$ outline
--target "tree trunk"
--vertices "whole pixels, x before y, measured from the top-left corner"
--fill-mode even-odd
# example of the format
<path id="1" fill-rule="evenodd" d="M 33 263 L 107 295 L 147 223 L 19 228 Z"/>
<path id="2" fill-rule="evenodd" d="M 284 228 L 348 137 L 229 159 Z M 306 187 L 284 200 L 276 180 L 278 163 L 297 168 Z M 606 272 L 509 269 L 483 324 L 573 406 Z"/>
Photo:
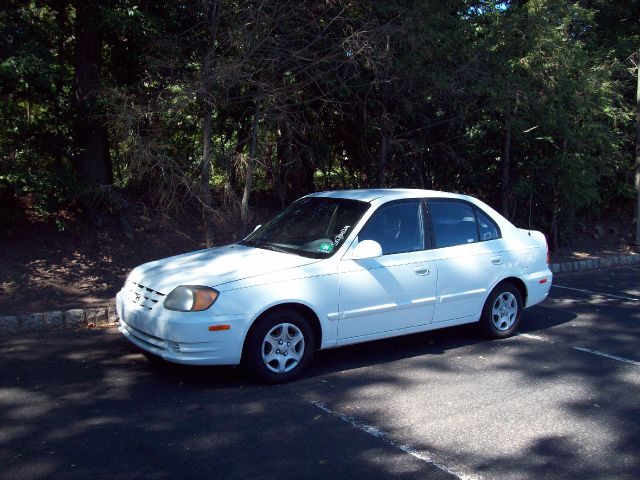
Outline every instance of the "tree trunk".
<path id="1" fill-rule="evenodd" d="M 420 164 L 424 163 L 422 159 L 422 154 L 419 154 L 419 156 L 413 158 L 412 165 L 412 169 L 414 173 L 414 177 L 418 179 L 418 185 L 420 189 L 425 189 L 425 185 L 423 169 L 420 168 Z"/>
<path id="2" fill-rule="evenodd" d="M 203 86 L 204 90 L 203 95 L 204 104 L 203 113 L 203 157 L 200 181 L 200 185 L 204 234 L 206 247 L 209 248 L 213 246 L 215 234 L 212 215 L 213 211 L 212 204 L 212 195 L 209 183 L 212 169 L 211 155 L 212 157 L 212 121 L 213 107 L 209 92 L 213 89 L 212 67 L 217 33 L 218 15 L 218 0 L 212 0 L 210 5 L 209 18 L 210 47 L 206 53 L 203 65 Z"/>
<path id="3" fill-rule="evenodd" d="M 558 220 L 559 204 L 557 187 L 554 184 L 553 191 L 552 212 L 552 216 L 550 230 L 550 237 L 549 246 L 550 250 L 554 252 L 557 250 L 559 242 L 558 227 Z"/>
<path id="4" fill-rule="evenodd" d="M 76 120 L 74 125 L 76 145 L 79 151 L 75 158 L 75 171 L 80 182 L 92 186 L 103 186 L 110 185 L 113 180 L 113 174 L 109 151 L 107 131 L 97 116 L 99 112 L 97 104 L 98 96 L 101 85 L 101 51 L 102 43 L 100 2 L 93 0 L 83 1 L 77 0 L 75 4 L 76 13 L 75 20 L 75 96 Z M 90 205 L 95 205 L 95 202 L 86 202 Z"/>
<path id="5" fill-rule="evenodd" d="M 68 18 L 68 4 L 61 2 L 53 4 L 56 12 L 55 19 L 58 32 L 56 47 L 56 62 L 59 72 L 54 81 L 56 97 L 54 103 L 54 113 L 56 120 L 56 139 L 55 152 L 56 169 L 62 172 L 65 155 L 65 146 L 66 142 L 65 133 L 65 129 L 60 126 L 64 124 L 62 105 L 65 99 L 64 87 L 68 70 L 67 69 L 67 59 L 65 43 L 67 37 L 63 32 L 68 32 L 67 26 Z"/>
<path id="6" fill-rule="evenodd" d="M 636 112 L 636 125 L 635 148 L 635 178 L 636 200 L 636 209 L 635 220 L 636 226 L 635 245 L 640 246 L 640 49 L 639 47 L 636 59 L 637 67 L 636 71 L 637 77 Z"/>
<path id="7" fill-rule="evenodd" d="M 388 137 L 387 133 L 384 128 L 381 136 L 379 157 L 378 164 L 378 185 L 381 189 L 385 187 L 386 179 L 386 170 L 388 154 Z"/>
<path id="8" fill-rule="evenodd" d="M 260 115 L 261 99 L 258 93 L 255 102 L 255 110 L 252 129 L 251 141 L 246 173 L 246 178 L 241 205 L 241 219 L 243 230 L 243 236 L 246 232 L 248 223 L 249 199 L 252 189 L 253 177 L 256 159 L 259 122 Z"/>
<path id="9" fill-rule="evenodd" d="M 241 163 L 242 153 L 247 145 L 249 126 L 248 116 L 243 116 L 240 123 L 240 127 L 237 131 L 237 141 L 233 153 L 225 164 L 228 187 L 232 192 L 237 192 L 239 184 L 237 168 Z M 234 202 L 234 208 L 238 208 L 237 207 Z M 228 136 L 231 137 L 232 133 Z"/>
<path id="10" fill-rule="evenodd" d="M 386 109 L 383 104 L 382 110 L 382 114 L 380 118 L 381 133 L 378 162 L 378 183 L 379 188 L 384 188 L 386 183 L 386 172 L 389 150 L 389 129 L 387 123 L 388 122 Z"/>
<path id="11" fill-rule="evenodd" d="M 511 155 L 510 151 L 511 149 L 512 115 L 510 102 L 508 102 L 505 108 L 504 118 L 505 124 L 504 140 L 502 161 L 501 170 L 502 175 L 501 186 L 501 212 L 504 217 L 509 218 L 509 211 L 508 204 L 510 185 L 510 167 Z"/>
<path id="12" fill-rule="evenodd" d="M 209 182 L 211 174 L 212 128 L 212 107 L 210 103 L 206 103 L 203 122 L 203 160 L 200 180 L 203 222 L 206 248 L 212 247 L 214 243 L 215 235 L 212 215 L 213 211 L 212 206 L 212 196 Z"/>
<path id="13" fill-rule="evenodd" d="M 287 130 L 286 135 L 279 135 L 277 140 L 276 151 L 276 165 L 275 186 L 280 202 L 281 208 L 284 208 L 286 204 L 286 196 L 287 192 L 286 187 L 286 180 L 287 172 L 290 167 L 292 148 L 291 134 Z"/>

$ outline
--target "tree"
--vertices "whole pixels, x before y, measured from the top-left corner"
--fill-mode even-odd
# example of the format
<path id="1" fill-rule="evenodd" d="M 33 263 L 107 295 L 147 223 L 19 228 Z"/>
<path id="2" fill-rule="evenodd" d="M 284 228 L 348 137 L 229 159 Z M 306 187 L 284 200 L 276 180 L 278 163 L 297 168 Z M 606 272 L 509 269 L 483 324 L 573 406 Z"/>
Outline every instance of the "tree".
<path id="1" fill-rule="evenodd" d="M 74 3 L 75 11 L 74 33 L 75 37 L 75 106 L 76 114 L 74 123 L 75 141 L 78 151 L 74 161 L 76 173 L 80 182 L 90 188 L 107 187 L 113 182 L 113 175 L 107 131 L 100 118 L 101 111 L 100 102 L 102 55 L 102 17 L 101 2 L 79 0 Z M 85 199 L 83 205 L 96 222 L 95 197 Z"/>
<path id="2" fill-rule="evenodd" d="M 82 187 L 75 190 L 89 214 L 101 204 L 114 211 L 129 196 L 140 197 L 164 219 L 191 212 L 200 216 L 205 246 L 215 244 L 214 218 L 230 218 L 246 231 L 258 201 L 272 198 L 282 204 L 316 189 L 398 186 L 463 191 L 480 196 L 517 223 L 526 223 L 532 206 L 534 227 L 547 229 L 554 247 L 567 241 L 577 217 L 592 213 L 612 198 L 629 203 L 634 192 L 629 159 L 633 157 L 633 118 L 637 110 L 637 73 L 631 78 L 625 66 L 640 42 L 638 22 L 640 2 L 508 0 L 383 1 L 170 0 L 46 1 L 8 0 L 10 8 L 0 17 L 2 62 L 0 151 L 6 162 L 0 166 L 0 187 L 43 199 L 73 191 L 73 182 L 65 187 L 72 166 Z"/>
<path id="3" fill-rule="evenodd" d="M 640 245 L 640 47 L 636 55 L 636 80 L 637 84 L 636 91 L 636 132 L 635 151 L 636 149 L 635 174 L 636 200 L 635 216 L 636 232 L 635 245 Z"/>
<path id="4" fill-rule="evenodd" d="M 217 32 L 220 13 L 220 0 L 211 0 L 208 13 L 209 48 L 205 52 L 202 71 L 203 79 L 203 91 L 201 95 L 203 106 L 203 156 L 200 183 L 202 203 L 202 213 L 205 238 L 205 245 L 210 248 L 214 243 L 214 229 L 212 217 L 213 212 L 212 203 L 212 195 L 210 185 L 212 166 L 212 133 L 213 97 L 210 93 L 214 80 L 213 66 L 217 39 Z"/>

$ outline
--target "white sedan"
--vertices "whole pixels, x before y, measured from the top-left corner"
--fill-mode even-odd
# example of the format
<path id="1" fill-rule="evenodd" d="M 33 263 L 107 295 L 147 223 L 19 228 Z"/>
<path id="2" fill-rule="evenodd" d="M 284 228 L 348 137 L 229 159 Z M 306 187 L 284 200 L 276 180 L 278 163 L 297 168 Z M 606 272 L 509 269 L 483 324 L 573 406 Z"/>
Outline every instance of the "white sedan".
<path id="1" fill-rule="evenodd" d="M 279 215 L 236 244 L 193 252 L 147 263 L 132 270 L 116 299 L 121 332 L 142 350 L 171 362 L 197 365 L 234 365 L 243 363 L 254 376 L 267 383 L 285 382 L 299 376 L 317 350 L 476 322 L 492 338 L 504 338 L 516 332 L 523 310 L 546 299 L 552 282 L 546 239 L 541 232 L 519 229 L 483 202 L 468 196 L 434 191 L 398 189 L 317 192 L 297 200 Z"/>

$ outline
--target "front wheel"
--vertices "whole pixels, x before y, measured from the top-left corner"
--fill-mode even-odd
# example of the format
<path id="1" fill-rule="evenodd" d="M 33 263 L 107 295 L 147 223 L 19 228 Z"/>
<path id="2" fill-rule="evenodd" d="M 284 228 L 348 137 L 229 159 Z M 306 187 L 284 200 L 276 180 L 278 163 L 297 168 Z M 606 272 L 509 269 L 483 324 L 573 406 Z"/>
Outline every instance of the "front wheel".
<path id="1" fill-rule="evenodd" d="M 518 327 L 521 318 L 523 307 L 522 297 L 518 288 L 513 284 L 509 282 L 504 282 L 495 287 L 488 297 L 483 309 L 480 321 L 480 325 L 485 334 L 491 338 L 505 338 L 514 334 Z"/>
<path id="2" fill-rule="evenodd" d="M 262 382 L 272 384 L 288 382 L 299 376 L 310 362 L 315 346 L 313 331 L 307 319 L 302 315 L 294 310 L 281 310 L 269 313 L 258 321 L 249 333 L 245 346 L 243 362 L 251 374 L 258 380 Z"/>

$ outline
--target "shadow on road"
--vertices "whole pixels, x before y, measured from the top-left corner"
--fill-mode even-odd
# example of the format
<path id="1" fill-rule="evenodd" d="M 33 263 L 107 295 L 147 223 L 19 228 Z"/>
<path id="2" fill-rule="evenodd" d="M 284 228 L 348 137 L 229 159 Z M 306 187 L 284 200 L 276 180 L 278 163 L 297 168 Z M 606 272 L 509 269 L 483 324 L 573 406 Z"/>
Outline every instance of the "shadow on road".
<path id="1" fill-rule="evenodd" d="M 534 440 L 507 456 L 478 453 L 473 444 L 456 451 L 441 451 L 439 444 L 426 437 L 414 438 L 414 447 L 465 466 L 467 472 L 500 477 L 607 478 L 640 477 L 640 411 L 636 401 L 640 396 L 637 375 L 618 363 L 595 360 L 567 347 L 578 338 L 594 342 L 607 332 L 608 348 L 624 348 L 626 337 L 615 338 L 620 328 L 610 317 L 636 318 L 633 306 L 600 304 L 598 313 L 589 301 L 566 302 L 560 297 L 525 312 L 521 331 L 549 337 L 557 346 L 520 338 L 492 341 L 480 337 L 470 325 L 319 352 L 307 377 L 290 385 L 271 387 L 256 385 L 241 369 L 228 367 L 192 367 L 150 362 L 114 330 L 42 333 L 0 341 L 0 462 L 3 466 L 0 478 L 79 478 L 94 477 L 125 478 L 341 478 L 348 472 L 350 478 L 424 478 L 424 464 L 325 414 L 305 400 L 312 396 L 340 406 L 379 391 L 382 401 L 363 405 L 358 414 L 362 419 L 383 427 L 403 413 L 386 409 L 395 402 L 383 392 L 418 391 L 452 396 L 460 408 L 480 412 L 482 398 L 469 389 L 480 388 L 469 380 L 477 377 L 489 389 L 491 377 L 509 378 L 515 387 L 543 393 L 550 387 L 557 396 L 565 384 L 591 392 L 585 397 L 552 398 L 583 429 L 590 425 L 598 434 L 561 428 L 537 434 Z M 527 399 L 513 395 L 510 411 L 528 408 Z M 499 411 L 493 420 L 469 417 L 500 429 Z M 425 408 L 442 408 L 441 418 L 447 418 L 446 406 L 426 403 Z M 442 471 L 429 471 L 431 475 L 447 477 Z M 517 419 L 509 418 L 510 425 L 519 425 Z M 638 326 L 629 330 L 637 338 Z M 582 323 L 581 331 L 572 325 Z"/>

